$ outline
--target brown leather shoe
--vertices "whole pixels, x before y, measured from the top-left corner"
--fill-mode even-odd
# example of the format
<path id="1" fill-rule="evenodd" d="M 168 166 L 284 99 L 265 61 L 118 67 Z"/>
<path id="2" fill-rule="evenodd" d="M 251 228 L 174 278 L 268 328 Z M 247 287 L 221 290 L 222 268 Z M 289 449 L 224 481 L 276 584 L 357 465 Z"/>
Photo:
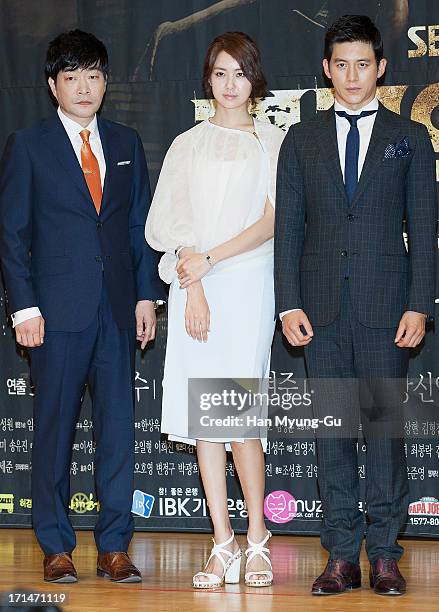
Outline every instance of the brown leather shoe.
<path id="1" fill-rule="evenodd" d="M 44 580 L 49 582 L 66 583 L 72 583 L 77 582 L 77 574 L 72 561 L 72 557 L 70 553 L 63 552 L 58 554 L 46 555 L 43 560 L 44 574 Z"/>
<path id="2" fill-rule="evenodd" d="M 349 590 L 361 587 L 361 570 L 359 564 L 353 564 L 344 560 L 334 559 L 330 559 L 327 564 L 324 571 L 315 581 L 312 587 L 312 595 L 333 595 L 342 593 Z"/>
<path id="3" fill-rule="evenodd" d="M 370 565 L 370 571 L 369 575 L 371 588 L 379 595 L 403 595 L 406 591 L 406 583 L 404 578 L 401 574 L 396 560 L 391 558 L 381 558 Z"/>
<path id="4" fill-rule="evenodd" d="M 109 577 L 111 581 L 118 582 L 123 582 L 130 583 L 142 581 L 141 573 L 134 565 L 131 561 L 127 553 L 123 552 L 112 552 L 114 553 L 98 554 L 97 567 L 97 575 L 103 577 Z"/>

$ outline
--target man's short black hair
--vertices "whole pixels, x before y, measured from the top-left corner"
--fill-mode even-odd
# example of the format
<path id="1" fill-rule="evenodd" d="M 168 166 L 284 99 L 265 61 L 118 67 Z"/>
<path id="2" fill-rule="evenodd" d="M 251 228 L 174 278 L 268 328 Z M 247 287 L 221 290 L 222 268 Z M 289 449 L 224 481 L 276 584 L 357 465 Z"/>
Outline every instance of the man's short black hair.
<path id="1" fill-rule="evenodd" d="M 371 44 L 374 51 L 377 65 L 383 57 L 383 41 L 379 30 L 368 16 L 360 15 L 344 15 L 332 24 L 326 32 L 325 41 L 324 57 L 329 61 L 331 59 L 333 48 L 336 43 L 353 42 L 362 42 Z"/>
<path id="2" fill-rule="evenodd" d="M 103 43 L 92 34 L 77 29 L 60 34 L 55 39 L 50 42 L 47 52 L 45 70 L 46 78 L 51 78 L 55 81 L 59 72 L 64 70 L 71 71 L 78 69 L 91 69 L 95 68 L 100 70 L 107 79 L 108 72 L 108 56 L 107 51 Z"/>

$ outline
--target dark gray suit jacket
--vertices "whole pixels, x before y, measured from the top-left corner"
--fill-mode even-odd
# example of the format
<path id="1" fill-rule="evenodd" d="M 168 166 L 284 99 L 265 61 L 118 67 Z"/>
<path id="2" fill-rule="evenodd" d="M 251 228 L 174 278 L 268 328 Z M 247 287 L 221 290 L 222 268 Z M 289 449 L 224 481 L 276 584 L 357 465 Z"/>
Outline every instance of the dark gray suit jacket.
<path id="1" fill-rule="evenodd" d="M 330 324 L 339 313 L 341 287 L 348 277 L 353 307 L 360 322 L 368 327 L 383 328 L 396 327 L 404 311 L 409 310 L 432 315 L 434 306 L 437 203 L 434 154 L 427 130 L 423 125 L 399 116 L 380 105 L 357 190 L 350 205 L 346 196 L 338 154 L 334 108 L 321 113 L 315 119 L 292 126 L 283 142 L 278 163 L 275 238 L 275 279 L 276 309 L 277 313 L 294 308 L 302 308 L 308 316 L 312 325 L 322 326 Z M 386 146 L 400 142 L 408 138 L 409 150 L 405 155 L 384 158 Z M 405 218 L 409 236 L 409 254 L 405 249 L 402 231 Z"/>

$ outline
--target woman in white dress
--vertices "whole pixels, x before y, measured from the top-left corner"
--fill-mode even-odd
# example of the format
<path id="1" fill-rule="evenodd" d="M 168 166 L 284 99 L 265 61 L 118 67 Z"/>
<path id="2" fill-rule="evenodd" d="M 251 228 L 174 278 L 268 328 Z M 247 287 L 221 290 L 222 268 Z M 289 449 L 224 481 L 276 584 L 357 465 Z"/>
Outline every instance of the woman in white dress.
<path id="1" fill-rule="evenodd" d="M 230 447 L 246 502 L 249 522 L 247 539 L 245 583 L 252 586 L 269 586 L 273 578 L 267 543 L 271 535 L 265 527 L 263 510 L 265 475 L 264 448 L 267 440 L 259 438 L 218 437 L 211 428 L 204 437 L 190 438 L 188 420 L 188 380 L 192 378 L 261 379 L 268 376 L 271 346 L 274 330 L 273 255 L 274 205 L 277 158 L 284 133 L 271 124 L 254 120 L 249 113 L 249 105 L 266 93 L 266 82 L 262 72 L 259 51 L 252 39 L 241 32 L 228 32 L 216 38 L 210 46 L 205 60 L 203 82 L 208 97 L 215 99 L 215 115 L 178 136 L 167 151 L 146 225 L 146 239 L 153 248 L 164 253 L 159 268 L 161 278 L 170 284 L 168 315 L 168 334 L 163 385 L 162 429 L 171 439 L 196 444 L 199 468 L 214 528 L 214 547 L 204 570 L 193 577 L 193 586 L 197 588 L 216 588 L 227 582 L 238 582 L 241 556 L 228 516 L 226 480 L 226 449 Z"/>

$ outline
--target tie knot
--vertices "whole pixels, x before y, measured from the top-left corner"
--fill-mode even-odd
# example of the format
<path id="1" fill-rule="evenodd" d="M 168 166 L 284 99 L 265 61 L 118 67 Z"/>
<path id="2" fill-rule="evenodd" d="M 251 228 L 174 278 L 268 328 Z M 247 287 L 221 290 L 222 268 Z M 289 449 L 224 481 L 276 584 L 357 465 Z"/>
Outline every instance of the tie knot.
<path id="1" fill-rule="evenodd" d="M 376 113 L 378 111 L 376 110 L 369 110 L 367 111 L 363 111 L 359 114 L 352 115 L 344 111 L 336 111 L 336 113 L 339 117 L 343 117 L 347 119 L 349 121 L 350 125 L 356 127 L 358 120 L 364 117 L 370 116 Z"/>
<path id="2" fill-rule="evenodd" d="M 90 130 L 86 129 L 85 129 L 80 132 L 80 133 L 83 143 L 87 143 L 89 142 Z"/>

